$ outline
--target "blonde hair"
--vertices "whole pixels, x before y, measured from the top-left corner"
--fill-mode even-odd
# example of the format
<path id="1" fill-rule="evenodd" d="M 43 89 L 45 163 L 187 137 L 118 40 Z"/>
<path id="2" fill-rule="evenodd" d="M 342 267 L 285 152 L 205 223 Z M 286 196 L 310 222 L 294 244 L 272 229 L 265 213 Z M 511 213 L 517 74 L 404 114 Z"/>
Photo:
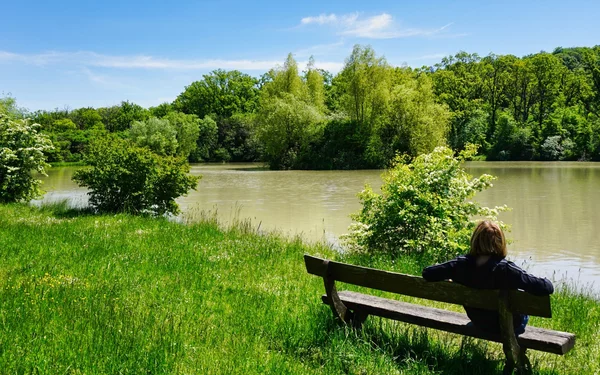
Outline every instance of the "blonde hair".
<path id="1" fill-rule="evenodd" d="M 498 224 L 487 220 L 479 223 L 472 234 L 470 255 L 476 256 L 479 255 L 491 255 L 503 257 L 507 257 L 507 252 L 505 236 Z"/>

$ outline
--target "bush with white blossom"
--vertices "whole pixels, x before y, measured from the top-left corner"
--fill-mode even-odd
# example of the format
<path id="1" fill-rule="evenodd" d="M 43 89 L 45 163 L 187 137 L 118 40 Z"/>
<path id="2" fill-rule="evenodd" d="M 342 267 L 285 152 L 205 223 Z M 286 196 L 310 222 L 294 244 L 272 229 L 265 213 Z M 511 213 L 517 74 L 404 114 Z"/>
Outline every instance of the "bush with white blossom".
<path id="1" fill-rule="evenodd" d="M 363 206 L 360 212 L 352 215 L 354 222 L 349 228 L 350 233 L 344 237 L 346 243 L 353 250 L 371 253 L 381 251 L 395 255 L 406 253 L 427 255 L 436 260 L 446 259 L 468 251 L 470 238 L 476 219 L 496 220 L 499 212 L 506 210 L 506 206 L 490 208 L 483 207 L 472 199 L 475 194 L 492 186 L 493 176 L 485 174 L 474 178 L 463 169 L 463 162 L 476 154 L 477 146 L 469 145 L 456 157 L 451 149 L 444 147 L 438 147 L 431 153 L 421 155 L 411 160 L 406 157 L 397 157 L 393 166 L 382 175 L 383 181 L 380 195 L 368 185 L 358 194 Z"/>

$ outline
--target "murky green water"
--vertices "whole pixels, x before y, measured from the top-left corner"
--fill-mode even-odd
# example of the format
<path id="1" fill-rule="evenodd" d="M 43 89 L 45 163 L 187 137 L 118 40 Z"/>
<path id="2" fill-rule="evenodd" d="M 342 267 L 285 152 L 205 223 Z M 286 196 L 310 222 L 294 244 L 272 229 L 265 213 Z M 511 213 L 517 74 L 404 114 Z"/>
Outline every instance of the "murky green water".
<path id="1" fill-rule="evenodd" d="M 535 163 L 529 162 L 507 163 L 473 162 L 466 165 L 471 174 L 489 173 L 498 177 L 494 187 L 480 194 L 476 199 L 487 206 L 507 204 L 513 211 L 501 214 L 501 220 L 513 226 L 508 236 L 514 240 L 509 247 L 510 257 L 536 273 L 559 279 L 566 277 L 588 283 L 600 284 L 600 164 L 586 163 Z M 221 222 L 250 218 L 255 226 L 268 230 L 276 229 L 290 235 L 299 234 L 310 240 L 323 240 L 336 243 L 339 236 L 347 231 L 350 221 L 349 214 L 358 211 L 360 207 L 356 194 L 367 182 L 377 189 L 380 185 L 380 171 L 268 171 L 255 164 L 192 165 L 192 173 L 204 175 L 197 189 L 179 200 L 185 218 L 193 220 L 204 210 L 216 211 Z M 70 179 L 75 168 L 61 167 L 50 170 L 44 185 L 46 192 L 45 201 L 68 199 L 73 204 L 78 205 L 86 203 L 86 190 L 77 187 Z"/>

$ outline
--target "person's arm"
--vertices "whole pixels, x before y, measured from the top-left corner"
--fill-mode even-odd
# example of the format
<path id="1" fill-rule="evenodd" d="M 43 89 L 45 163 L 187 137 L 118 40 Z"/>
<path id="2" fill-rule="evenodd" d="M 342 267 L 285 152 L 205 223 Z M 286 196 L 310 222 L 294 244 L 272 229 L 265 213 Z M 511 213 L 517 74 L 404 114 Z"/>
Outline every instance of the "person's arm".
<path id="1" fill-rule="evenodd" d="M 507 261 L 506 271 L 508 286 L 509 289 L 521 289 L 532 294 L 542 296 L 551 294 L 554 292 L 554 288 L 551 282 L 545 278 L 540 278 L 529 274 L 513 263 Z"/>
<path id="2" fill-rule="evenodd" d="M 447 262 L 440 264 L 433 265 L 425 268 L 422 272 L 422 276 L 425 280 L 434 282 L 437 281 L 452 279 L 454 275 L 456 269 L 458 265 L 458 259 L 454 259 Z"/>

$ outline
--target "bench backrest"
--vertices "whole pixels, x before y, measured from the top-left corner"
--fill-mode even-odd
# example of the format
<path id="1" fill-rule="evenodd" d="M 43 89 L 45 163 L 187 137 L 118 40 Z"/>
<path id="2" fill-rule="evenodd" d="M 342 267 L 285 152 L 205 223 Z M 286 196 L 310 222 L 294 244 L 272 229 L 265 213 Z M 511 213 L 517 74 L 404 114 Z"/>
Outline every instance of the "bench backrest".
<path id="1" fill-rule="evenodd" d="M 305 263 L 308 273 L 323 277 L 328 275 L 336 281 L 398 294 L 489 310 L 499 310 L 499 290 L 485 290 L 469 288 L 456 283 L 446 281 L 438 282 L 428 282 L 420 277 L 391 272 L 326 260 L 308 255 L 304 255 Z M 550 296 L 537 296 L 521 291 L 509 291 L 509 308 L 510 312 L 550 318 L 551 314 Z"/>

